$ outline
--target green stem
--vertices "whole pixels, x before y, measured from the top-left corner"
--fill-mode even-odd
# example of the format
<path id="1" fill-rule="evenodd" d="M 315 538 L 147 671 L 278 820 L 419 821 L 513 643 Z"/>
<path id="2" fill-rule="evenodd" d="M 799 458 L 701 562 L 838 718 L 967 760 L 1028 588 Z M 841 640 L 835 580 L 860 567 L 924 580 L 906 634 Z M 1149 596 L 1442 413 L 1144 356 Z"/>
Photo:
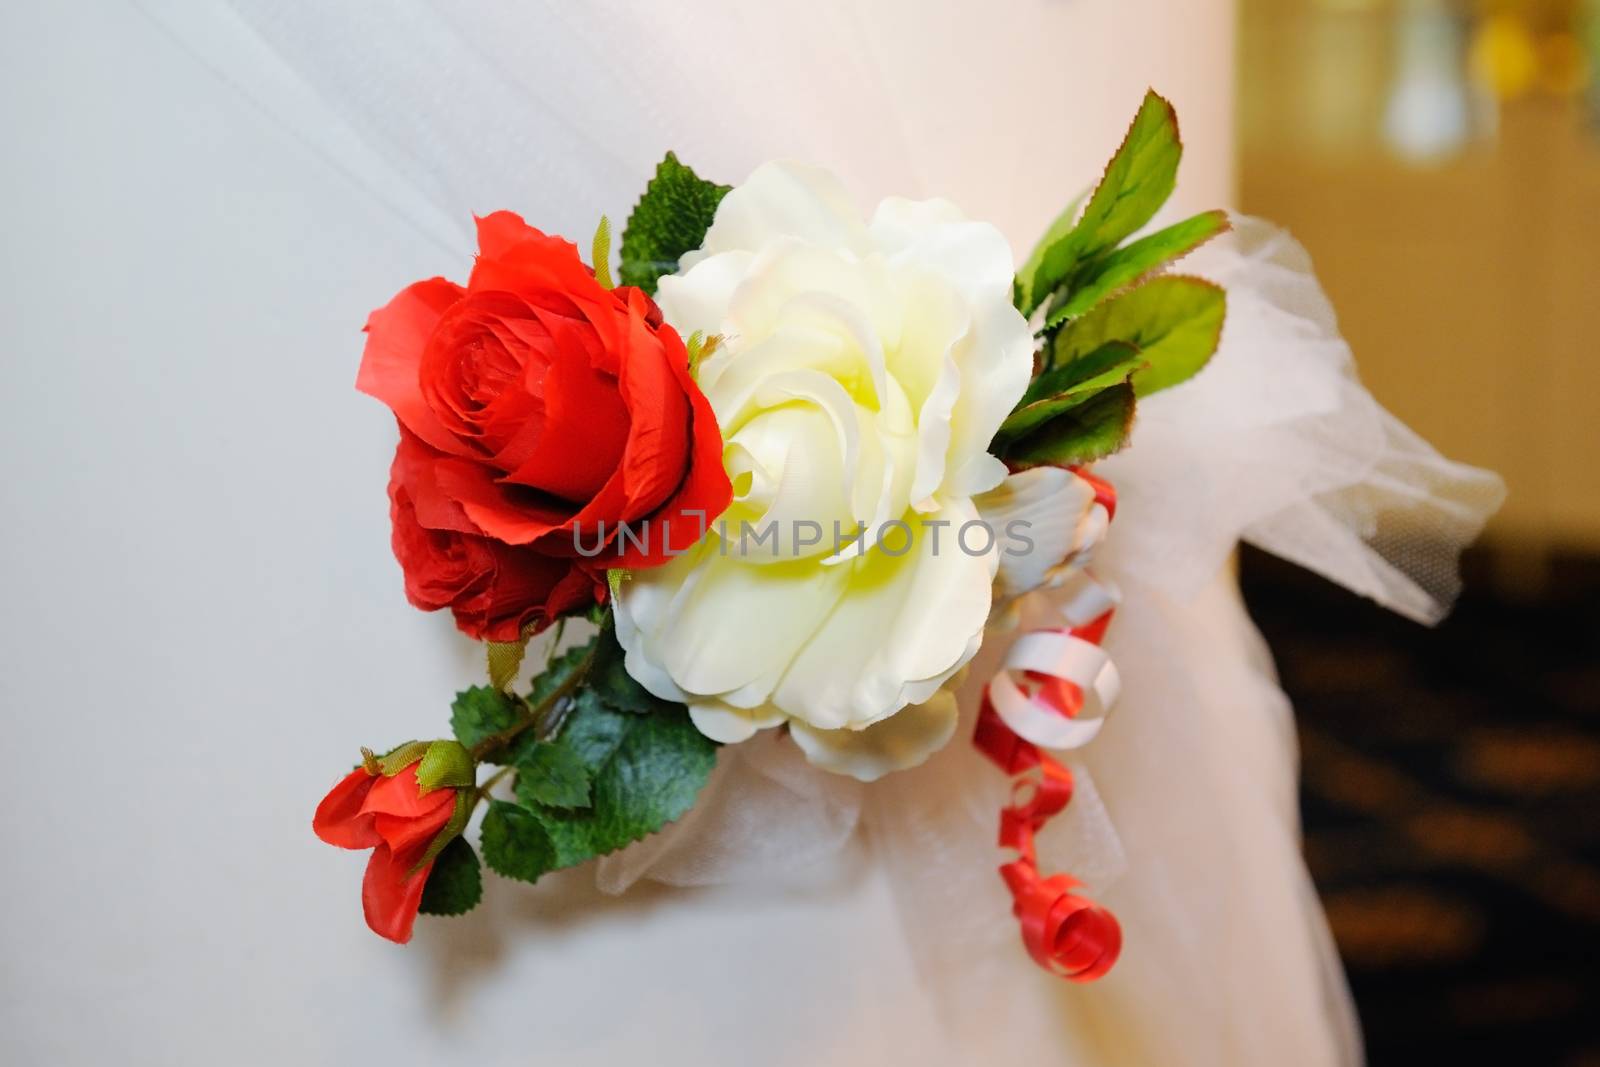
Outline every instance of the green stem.
<path id="1" fill-rule="evenodd" d="M 493 787 L 514 769 L 508 766 L 503 767 L 478 787 L 473 800 L 474 805 L 488 797 Z"/>
<path id="2" fill-rule="evenodd" d="M 590 646 L 583 660 L 563 682 L 536 706 L 530 706 L 525 698 L 519 695 L 514 695 L 524 709 L 525 714 L 517 723 L 478 742 L 469 752 L 475 762 L 480 762 L 489 754 L 504 746 L 530 728 L 535 728 L 540 741 L 552 737 L 564 719 L 570 697 L 583 682 L 595 658 L 598 641 Z"/>

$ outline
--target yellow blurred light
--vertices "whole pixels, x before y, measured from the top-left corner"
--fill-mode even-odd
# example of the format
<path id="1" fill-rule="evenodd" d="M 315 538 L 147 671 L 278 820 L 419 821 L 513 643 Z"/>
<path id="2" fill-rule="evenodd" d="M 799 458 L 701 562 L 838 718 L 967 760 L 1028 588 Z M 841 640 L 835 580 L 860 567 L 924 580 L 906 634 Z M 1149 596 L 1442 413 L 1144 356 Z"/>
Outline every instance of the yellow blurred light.
<path id="1" fill-rule="evenodd" d="M 1522 96 L 1532 88 L 1539 75 L 1540 64 L 1537 44 L 1524 22 L 1517 15 L 1502 13 L 1484 19 L 1475 34 L 1470 49 L 1470 65 L 1475 79 L 1501 99 L 1512 99 Z"/>

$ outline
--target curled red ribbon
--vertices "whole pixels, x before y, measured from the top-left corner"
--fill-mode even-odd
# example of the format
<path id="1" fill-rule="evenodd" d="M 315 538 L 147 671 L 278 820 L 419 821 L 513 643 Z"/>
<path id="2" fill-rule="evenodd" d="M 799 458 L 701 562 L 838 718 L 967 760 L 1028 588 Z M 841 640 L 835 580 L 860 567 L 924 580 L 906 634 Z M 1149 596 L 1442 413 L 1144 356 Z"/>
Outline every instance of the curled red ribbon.
<path id="1" fill-rule="evenodd" d="M 1017 852 L 1017 858 L 999 868 L 1012 897 L 1025 948 L 1043 969 L 1071 981 L 1092 981 L 1106 974 L 1119 956 L 1122 941 L 1121 928 L 1114 915 L 1078 892 L 1082 884 L 1065 873 L 1044 876 L 1039 872 L 1034 838 L 1040 829 L 1070 804 L 1074 783 L 1070 770 L 1034 743 L 1016 733 L 997 710 L 991 691 L 1012 668 L 1007 666 L 986 686 L 973 738 L 974 746 L 1014 780 L 1011 801 L 1000 812 L 998 843 Z M 1081 681 L 1045 670 L 1023 669 L 1021 673 L 1032 686 L 1026 700 L 1067 719 L 1076 718 L 1086 705 Z M 1098 647 L 1114 612 L 1106 593 L 1104 610 L 1085 620 L 1068 615 L 1069 629 L 1054 631 Z M 1110 484 L 1078 470 L 1074 472 L 1093 486 L 1097 505 L 1106 509 L 1108 520 L 1115 510 L 1115 493 Z M 1111 698 L 1116 692 L 1115 673 L 1107 660 L 1100 669 L 1111 674 Z M 1104 677 L 1096 677 L 1097 691 Z"/>

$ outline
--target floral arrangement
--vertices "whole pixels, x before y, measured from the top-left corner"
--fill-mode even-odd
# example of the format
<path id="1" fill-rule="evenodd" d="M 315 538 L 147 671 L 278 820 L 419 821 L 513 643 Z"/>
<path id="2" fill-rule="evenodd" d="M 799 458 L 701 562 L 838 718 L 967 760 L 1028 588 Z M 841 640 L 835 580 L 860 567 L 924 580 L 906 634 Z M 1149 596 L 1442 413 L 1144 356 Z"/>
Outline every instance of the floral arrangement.
<path id="1" fill-rule="evenodd" d="M 1071 799 L 1072 776 L 1050 751 L 1087 743 L 1118 694 L 1116 669 L 1099 647 L 1116 595 L 1084 568 L 1116 509 L 1113 490 L 1087 468 L 1127 444 L 1138 399 L 1196 374 L 1216 350 L 1226 306 L 1220 287 L 1164 268 L 1229 226 L 1213 211 L 1139 237 L 1173 190 L 1182 149 L 1173 108 L 1151 92 L 1097 186 L 1051 225 L 1019 270 L 1002 233 L 942 200 L 886 199 L 865 219 L 833 176 L 798 164 L 767 163 L 736 188 L 705 181 L 669 153 L 628 218 L 613 283 L 609 223 L 602 217 L 587 265 L 576 247 L 502 211 L 477 220 L 479 252 L 465 286 L 438 277 L 410 285 L 370 318 L 357 386 L 393 409 L 400 433 L 389 481 L 392 540 L 410 602 L 425 610 L 449 609 L 462 632 L 486 643 L 487 682 L 455 694 L 448 738 L 370 750 L 321 802 L 312 825 L 328 844 L 371 851 L 361 898 L 369 927 L 395 942 L 409 941 L 417 914 L 460 915 L 481 899 L 482 867 L 525 882 L 636 843 L 689 811 L 724 746 L 779 729 L 818 767 L 866 781 L 918 764 L 952 739 L 959 722 L 952 686 L 1008 604 L 1037 589 L 1055 587 L 1065 625 L 1016 637 L 977 712 L 973 743 L 1017 783 L 1000 820 L 999 844 L 1016 855 L 1002 867 L 1029 952 L 1045 967 L 1075 980 L 1103 975 L 1120 949 L 1120 928 L 1069 876 L 1038 871 L 1032 835 Z M 531 638 L 554 627 L 531 685 L 518 687 Z M 485 804 L 476 851 L 465 836 L 474 811 Z M 584 619 L 581 640 L 561 627 Z"/>

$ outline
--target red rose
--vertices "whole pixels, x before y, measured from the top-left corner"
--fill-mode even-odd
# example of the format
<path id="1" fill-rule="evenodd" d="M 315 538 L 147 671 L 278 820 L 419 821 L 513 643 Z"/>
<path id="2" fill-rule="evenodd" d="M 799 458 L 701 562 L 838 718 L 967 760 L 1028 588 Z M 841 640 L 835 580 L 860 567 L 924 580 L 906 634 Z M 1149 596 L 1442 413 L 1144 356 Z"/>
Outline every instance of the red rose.
<path id="1" fill-rule="evenodd" d="M 313 821 L 314 832 L 326 843 L 349 849 L 374 849 L 364 876 L 362 895 L 364 913 L 369 927 L 381 936 L 401 944 L 409 941 L 433 861 L 428 852 L 455 814 L 459 790 L 450 787 L 421 791 L 415 763 L 388 777 L 359 767 L 339 782 L 318 806 Z"/>
<path id="2" fill-rule="evenodd" d="M 390 485 L 395 547 L 413 604 L 428 610 L 451 606 L 461 629 L 476 637 L 505 641 L 603 596 L 605 569 L 655 567 L 690 546 L 731 500 L 715 415 L 689 375 L 685 346 L 642 290 L 602 287 L 569 242 L 540 233 L 509 212 L 478 219 L 479 255 L 465 289 L 441 278 L 415 283 L 371 316 L 357 387 L 390 405 L 402 428 Z M 618 540 L 621 523 L 628 524 L 633 536 Z"/>

